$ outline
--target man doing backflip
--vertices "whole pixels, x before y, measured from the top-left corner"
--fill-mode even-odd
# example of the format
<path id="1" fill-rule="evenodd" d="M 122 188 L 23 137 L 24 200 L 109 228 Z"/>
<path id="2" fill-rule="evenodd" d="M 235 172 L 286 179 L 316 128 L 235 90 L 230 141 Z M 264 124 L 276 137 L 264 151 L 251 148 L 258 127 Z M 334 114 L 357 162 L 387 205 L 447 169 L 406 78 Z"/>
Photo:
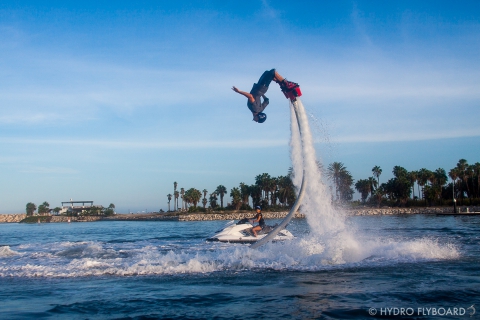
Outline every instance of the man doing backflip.
<path id="1" fill-rule="evenodd" d="M 301 93 L 298 84 L 288 81 L 279 74 L 275 69 L 273 69 L 264 72 L 257 83 L 255 83 L 249 93 L 240 90 L 233 85 L 232 90 L 244 96 L 248 99 L 247 105 L 253 115 L 253 120 L 259 123 L 263 123 L 266 119 L 266 115 L 263 111 L 269 103 L 269 99 L 265 95 L 272 80 L 278 83 L 285 96 L 290 99 L 289 95 L 293 95 L 295 92 L 295 97 L 301 95 Z M 261 100 L 263 97 L 263 103 Z"/>

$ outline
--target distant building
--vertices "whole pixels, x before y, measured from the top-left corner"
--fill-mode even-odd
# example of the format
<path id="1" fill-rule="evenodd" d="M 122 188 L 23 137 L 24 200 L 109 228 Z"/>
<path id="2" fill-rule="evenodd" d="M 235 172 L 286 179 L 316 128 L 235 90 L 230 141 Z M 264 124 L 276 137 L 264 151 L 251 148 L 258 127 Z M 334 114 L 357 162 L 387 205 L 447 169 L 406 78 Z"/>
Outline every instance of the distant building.
<path id="1" fill-rule="evenodd" d="M 59 214 L 65 214 L 77 216 L 81 214 L 86 210 L 91 209 L 93 206 L 93 201 L 77 201 L 69 200 L 71 201 L 61 202 L 62 206 L 60 211 Z M 95 206 L 96 208 L 103 209 L 103 206 Z"/>

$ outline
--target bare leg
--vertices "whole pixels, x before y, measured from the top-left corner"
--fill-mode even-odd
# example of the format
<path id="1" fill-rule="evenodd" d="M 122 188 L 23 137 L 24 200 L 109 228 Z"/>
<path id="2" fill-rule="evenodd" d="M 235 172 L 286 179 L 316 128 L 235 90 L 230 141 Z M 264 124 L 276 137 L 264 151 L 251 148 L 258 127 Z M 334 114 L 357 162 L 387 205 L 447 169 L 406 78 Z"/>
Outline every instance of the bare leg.
<path id="1" fill-rule="evenodd" d="M 256 231 L 260 231 L 261 229 L 261 227 L 259 226 L 257 226 L 253 228 L 252 231 L 255 237 L 257 237 L 257 235 Z"/>
<path id="2" fill-rule="evenodd" d="M 273 81 L 275 81 L 277 83 L 281 83 L 284 79 L 284 77 L 283 77 L 276 71 L 275 70 L 275 75 L 273 79 Z"/>

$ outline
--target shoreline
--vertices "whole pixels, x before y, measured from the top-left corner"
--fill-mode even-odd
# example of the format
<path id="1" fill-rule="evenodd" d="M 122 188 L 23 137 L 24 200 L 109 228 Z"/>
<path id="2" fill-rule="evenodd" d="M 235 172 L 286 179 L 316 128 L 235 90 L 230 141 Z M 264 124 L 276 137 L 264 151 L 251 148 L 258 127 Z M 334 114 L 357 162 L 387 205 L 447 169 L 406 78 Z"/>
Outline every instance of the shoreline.
<path id="1" fill-rule="evenodd" d="M 202 221 L 225 220 L 239 220 L 253 215 L 252 212 L 219 212 L 215 213 L 185 213 L 171 214 L 160 213 L 138 214 L 118 214 L 114 216 L 83 216 L 79 217 L 57 216 L 33 216 L 39 218 L 41 223 L 59 223 L 78 222 L 109 221 Z M 366 208 L 344 209 L 348 216 L 396 215 L 425 214 L 448 215 L 480 215 L 480 207 L 476 206 L 464 207 L 458 207 L 458 213 L 453 213 L 453 207 L 423 207 L 401 208 Z M 0 214 L 0 223 L 18 223 L 26 218 L 26 214 Z M 269 219 L 283 219 L 288 213 L 288 211 L 278 212 L 268 212 L 263 212 L 264 218 Z M 297 212 L 293 218 L 305 218 L 304 214 Z"/>

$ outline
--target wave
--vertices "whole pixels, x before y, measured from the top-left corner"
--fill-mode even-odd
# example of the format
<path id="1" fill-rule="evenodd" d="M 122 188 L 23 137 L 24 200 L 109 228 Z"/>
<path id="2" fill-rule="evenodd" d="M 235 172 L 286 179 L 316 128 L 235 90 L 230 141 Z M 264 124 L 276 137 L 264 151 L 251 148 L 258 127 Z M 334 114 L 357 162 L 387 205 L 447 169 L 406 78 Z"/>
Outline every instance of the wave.
<path id="1" fill-rule="evenodd" d="M 10 257 L 13 256 L 20 254 L 18 252 L 11 250 L 9 246 L 1 246 L 0 249 L 0 258 L 6 257 Z"/>
<path id="2" fill-rule="evenodd" d="M 441 244 L 437 240 L 426 238 L 404 241 L 370 239 L 362 242 L 360 247 L 356 241 L 346 241 L 345 235 L 339 235 L 326 241 L 310 237 L 300 238 L 284 243 L 270 243 L 258 250 L 253 250 L 244 245 L 239 245 L 216 243 L 202 243 L 195 246 L 172 249 L 151 245 L 136 247 L 129 247 L 124 244 L 112 247 L 109 243 L 96 242 L 60 243 L 41 246 L 32 251 L 22 253 L 21 257 L 12 263 L 0 265 L 0 276 L 29 277 L 69 277 L 102 276 L 171 275 L 209 273 L 221 271 L 234 272 L 247 270 L 310 271 L 317 271 L 334 268 L 339 269 L 355 266 L 375 267 L 379 264 L 393 264 L 397 263 L 452 259 L 460 257 L 459 251 L 452 243 Z M 8 252 L 8 256 L 20 254 L 6 247 L 2 247 L 0 252 Z M 4 253 L 0 257 L 7 257 Z"/>

